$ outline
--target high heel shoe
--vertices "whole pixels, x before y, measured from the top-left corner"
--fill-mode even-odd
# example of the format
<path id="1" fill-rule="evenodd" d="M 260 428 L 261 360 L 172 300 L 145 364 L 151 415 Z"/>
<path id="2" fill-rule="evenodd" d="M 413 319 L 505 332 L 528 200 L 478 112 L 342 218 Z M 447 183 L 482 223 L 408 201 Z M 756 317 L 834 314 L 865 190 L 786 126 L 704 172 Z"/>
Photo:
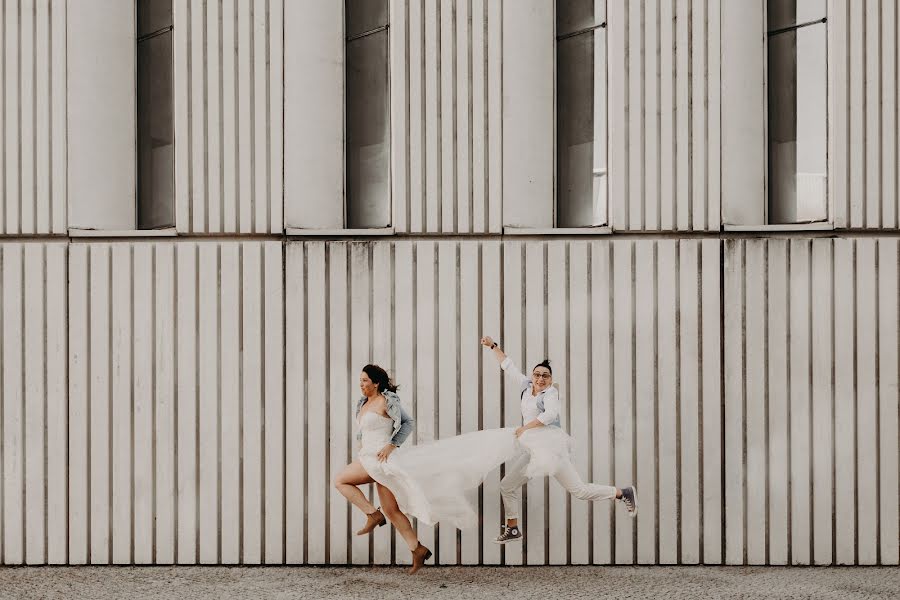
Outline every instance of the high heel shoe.
<path id="1" fill-rule="evenodd" d="M 367 520 L 363 528 L 357 531 L 357 535 L 364 535 L 370 533 L 374 528 L 386 525 L 386 519 L 378 508 L 374 512 L 367 515 Z"/>
<path id="2" fill-rule="evenodd" d="M 411 552 L 412 554 L 412 566 L 408 572 L 411 576 L 416 573 L 432 555 L 431 551 L 420 543 L 419 542 L 417 548 Z"/>

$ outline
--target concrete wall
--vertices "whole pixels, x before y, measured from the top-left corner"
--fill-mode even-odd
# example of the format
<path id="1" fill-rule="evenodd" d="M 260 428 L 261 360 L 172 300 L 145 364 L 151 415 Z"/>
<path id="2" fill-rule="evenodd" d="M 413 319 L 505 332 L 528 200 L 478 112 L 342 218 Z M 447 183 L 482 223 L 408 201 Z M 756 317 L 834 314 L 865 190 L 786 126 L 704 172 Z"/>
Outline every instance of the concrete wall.
<path id="1" fill-rule="evenodd" d="M 215 563 L 402 563 L 408 557 L 388 527 L 367 540 L 351 535 L 362 518 L 330 486 L 330 478 L 352 455 L 351 415 L 359 367 L 374 360 L 392 369 L 419 424 L 413 442 L 516 423 L 519 416 L 493 360 L 476 343 L 481 332 L 494 335 L 525 366 L 550 356 L 565 399 L 564 425 L 578 439 L 577 466 L 585 477 L 640 487 L 641 515 L 632 522 L 604 503 L 590 506 L 566 497 L 554 482 L 528 483 L 524 544 L 501 549 L 490 542 L 501 519 L 497 473 L 487 480 L 479 499 L 483 522 L 476 531 L 420 529 L 442 564 L 670 564 L 898 564 L 898 278 L 896 182 L 896 12 L 889 2 L 829 3 L 830 189 L 835 227 L 868 228 L 864 233 L 752 235 L 721 232 L 734 198 L 752 211 L 766 201 L 756 151 L 741 141 L 733 73 L 751 77 L 757 55 L 740 54 L 742 23 L 728 2 L 616 2 L 608 4 L 611 235 L 553 231 L 553 14 L 549 3 L 488 0 L 390 3 L 393 237 L 333 231 L 322 240 L 304 241 L 305 229 L 343 229 L 343 11 L 334 0 L 175 3 L 176 238 L 140 239 L 147 232 L 109 232 L 100 241 L 65 235 L 67 228 L 121 229 L 134 205 L 130 119 L 101 118 L 108 102 L 129 111 L 131 79 L 96 70 L 97 43 L 107 39 L 130 48 L 132 32 L 86 15 L 106 6 L 99 0 L 74 13 L 56 0 L 4 2 L 0 242 L 0 562 L 6 564 Z M 539 228 L 515 238 L 514 226 Z M 731 177 L 744 164 L 748 179 Z"/>
<path id="2" fill-rule="evenodd" d="M 66 170 L 67 166 L 66 144 L 67 134 L 66 93 L 66 2 L 62 0 L 30 0 L 23 2 L 3 2 L 3 20 L 0 24 L 0 46 L 2 78 L 0 89 L 0 144 L 0 235 L 65 233 L 67 220 L 66 208 L 67 192 Z"/>

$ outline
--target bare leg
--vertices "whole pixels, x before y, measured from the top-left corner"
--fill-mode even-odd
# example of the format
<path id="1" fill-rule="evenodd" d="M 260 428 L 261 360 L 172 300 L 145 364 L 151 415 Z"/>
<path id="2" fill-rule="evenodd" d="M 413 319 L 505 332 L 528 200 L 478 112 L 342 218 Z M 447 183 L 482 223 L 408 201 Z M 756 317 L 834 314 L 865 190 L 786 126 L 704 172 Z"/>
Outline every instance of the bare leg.
<path id="1" fill-rule="evenodd" d="M 357 486 L 375 482 L 356 459 L 351 463 L 343 468 L 336 476 L 334 482 L 335 488 L 354 505 L 367 515 L 374 512 L 376 508 L 366 497 Z"/>
<path id="2" fill-rule="evenodd" d="M 388 520 L 391 522 L 407 544 L 410 551 L 414 551 L 418 546 L 419 542 L 415 531 L 406 515 L 401 511 L 393 494 L 388 488 L 380 484 L 376 484 L 383 511 Z"/>

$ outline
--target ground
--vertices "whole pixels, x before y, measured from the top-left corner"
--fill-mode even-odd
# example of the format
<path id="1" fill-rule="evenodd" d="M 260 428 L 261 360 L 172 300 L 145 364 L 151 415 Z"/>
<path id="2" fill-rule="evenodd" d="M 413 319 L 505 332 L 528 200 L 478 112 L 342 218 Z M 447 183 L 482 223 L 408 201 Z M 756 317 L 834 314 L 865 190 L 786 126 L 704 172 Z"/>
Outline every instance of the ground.
<path id="1" fill-rule="evenodd" d="M 304 567 L 0 567 L 0 599 L 104 599 L 123 598 L 191 600 L 205 598 L 229 599 L 246 598 L 302 599 L 363 598 L 370 599 L 425 598 L 432 600 L 483 598 L 527 599 L 578 598 L 664 598 L 668 600 L 703 598 L 778 599 L 786 598 L 895 599 L 900 597 L 900 569 L 893 567 L 805 567 L 791 568 L 769 567 L 531 567 L 527 568 L 487 567 L 427 567 L 411 578 L 402 567 L 315 568 Z"/>

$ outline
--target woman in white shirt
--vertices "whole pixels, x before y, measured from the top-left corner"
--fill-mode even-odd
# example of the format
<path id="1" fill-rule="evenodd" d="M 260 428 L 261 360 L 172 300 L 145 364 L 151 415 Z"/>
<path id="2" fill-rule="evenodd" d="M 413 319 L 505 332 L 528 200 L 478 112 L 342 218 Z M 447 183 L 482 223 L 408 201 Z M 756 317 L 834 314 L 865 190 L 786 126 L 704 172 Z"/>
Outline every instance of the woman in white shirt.
<path id="1" fill-rule="evenodd" d="M 552 476 L 570 493 L 577 498 L 588 501 L 611 499 L 621 500 L 632 518 L 637 514 L 636 489 L 632 486 L 621 489 L 611 486 L 583 482 L 572 462 L 572 440 L 560 427 L 559 417 L 561 404 L 558 389 L 553 385 L 551 365 L 547 359 L 535 366 L 530 377 L 523 374 L 490 336 L 481 338 L 482 345 L 492 350 L 511 385 L 519 390 L 523 423 L 515 432 L 523 451 L 507 464 L 506 476 L 499 483 L 507 522 L 494 542 L 503 544 L 521 539 L 522 535 L 518 522 L 521 486 L 531 478 L 548 475 Z"/>

